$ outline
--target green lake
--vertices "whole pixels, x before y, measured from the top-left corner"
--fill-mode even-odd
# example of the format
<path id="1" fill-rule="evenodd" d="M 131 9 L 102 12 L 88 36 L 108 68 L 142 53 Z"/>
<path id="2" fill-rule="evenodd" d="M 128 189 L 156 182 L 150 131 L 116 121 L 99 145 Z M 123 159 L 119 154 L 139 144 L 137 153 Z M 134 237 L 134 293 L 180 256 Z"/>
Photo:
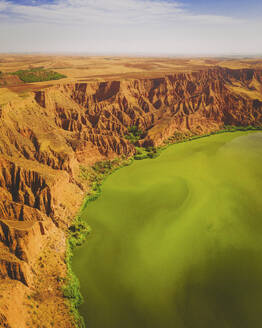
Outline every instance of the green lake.
<path id="1" fill-rule="evenodd" d="M 85 301 L 80 308 L 80 313 L 84 316 L 87 328 L 262 328 L 262 132 L 236 132 L 221 134 L 171 146 L 162 152 L 159 158 L 138 161 L 117 171 L 106 179 L 102 187 L 102 193 L 98 200 L 88 204 L 83 213 L 92 229 L 92 233 L 83 247 L 77 249 L 73 259 L 73 270 L 80 281 L 82 294 Z"/>

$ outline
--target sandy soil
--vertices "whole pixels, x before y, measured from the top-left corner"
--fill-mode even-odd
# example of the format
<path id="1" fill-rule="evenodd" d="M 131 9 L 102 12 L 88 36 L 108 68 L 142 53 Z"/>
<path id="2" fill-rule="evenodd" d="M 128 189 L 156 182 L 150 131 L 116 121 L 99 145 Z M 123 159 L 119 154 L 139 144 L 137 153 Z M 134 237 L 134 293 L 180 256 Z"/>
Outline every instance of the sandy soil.
<path id="1" fill-rule="evenodd" d="M 235 69 L 244 68 L 262 68 L 262 59 L 250 58 L 239 59 L 225 58 L 176 58 L 168 57 L 164 58 L 142 57 L 105 57 L 83 56 L 45 55 L 0 55 L 0 71 L 7 73 L 22 69 L 41 67 L 54 70 L 68 77 L 59 81 L 62 83 L 113 80 L 120 79 L 157 77 L 176 72 L 189 72 L 202 70 L 210 67 L 219 66 Z M 15 92 L 19 92 L 34 91 L 57 83 L 57 81 L 52 81 L 26 84 L 22 83 L 20 84 L 15 80 L 9 83 L 8 88 Z"/>

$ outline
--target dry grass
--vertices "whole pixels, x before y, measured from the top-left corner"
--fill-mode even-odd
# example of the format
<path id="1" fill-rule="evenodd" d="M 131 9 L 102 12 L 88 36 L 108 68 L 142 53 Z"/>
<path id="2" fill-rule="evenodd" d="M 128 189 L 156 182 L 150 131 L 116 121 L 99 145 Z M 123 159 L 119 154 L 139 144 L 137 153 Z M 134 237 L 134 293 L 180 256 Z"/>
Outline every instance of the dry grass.
<path id="1" fill-rule="evenodd" d="M 217 65 L 232 68 L 243 67 L 247 68 L 254 67 L 262 67 L 262 59 L 241 59 L 219 58 L 172 58 L 166 57 L 162 58 L 142 57 L 111 57 L 79 56 L 61 56 L 39 55 L 0 55 L 0 70 L 4 72 L 11 72 L 15 70 L 33 68 L 42 66 L 47 69 L 53 69 L 59 71 L 69 71 L 69 77 L 77 78 L 75 73 L 82 75 L 91 72 L 96 74 L 111 73 L 135 72 L 136 71 L 154 71 L 160 69 L 170 68 L 171 67 L 176 70 L 182 67 L 186 69 L 189 67 L 193 68 L 197 66 L 212 66 Z"/>
<path id="2" fill-rule="evenodd" d="M 0 88 L 0 105 L 3 105 L 15 99 L 19 99 L 18 95 L 14 92 L 13 92 L 10 90 L 6 88 Z"/>
<path id="3" fill-rule="evenodd" d="M 261 92 L 260 92 L 256 89 L 251 89 L 242 85 L 238 85 L 234 84 L 236 85 L 227 85 L 227 88 L 234 92 L 235 94 L 245 96 L 243 97 L 247 97 L 251 99 L 257 99 L 261 101 L 262 101 L 262 96 Z"/>
<path id="4" fill-rule="evenodd" d="M 116 79 L 129 78 L 133 78 L 156 77 L 171 73 L 184 71 L 188 72 L 203 69 L 214 66 L 221 66 L 231 68 L 262 68 L 262 59 L 237 59 L 215 58 L 172 58 L 118 57 L 73 56 L 29 55 L 0 55 L 0 71 L 5 73 L 12 72 L 17 70 L 41 67 L 54 70 L 67 76 L 67 78 L 59 81 L 59 83 L 64 83 L 80 81 L 95 81 Z M 11 85 L 8 87 L 17 92 L 21 92 L 29 90 L 32 91 L 37 88 L 44 87 L 48 85 L 57 84 L 57 81 L 51 81 L 47 82 L 41 82 L 28 85 Z"/>

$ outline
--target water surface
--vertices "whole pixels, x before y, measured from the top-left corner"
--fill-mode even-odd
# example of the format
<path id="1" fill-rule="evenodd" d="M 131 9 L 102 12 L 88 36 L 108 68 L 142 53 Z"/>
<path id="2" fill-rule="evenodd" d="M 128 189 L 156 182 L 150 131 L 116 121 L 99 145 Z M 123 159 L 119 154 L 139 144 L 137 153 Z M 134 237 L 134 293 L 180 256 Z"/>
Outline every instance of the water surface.
<path id="1" fill-rule="evenodd" d="M 81 291 L 85 300 L 80 310 L 86 321 L 88 328 L 251 328 L 261 328 L 262 324 L 262 161 L 262 133 L 258 132 L 252 133 L 237 132 L 218 135 L 172 146 L 163 152 L 158 159 L 137 161 L 133 164 L 118 171 L 109 177 L 103 185 L 101 198 L 88 205 L 84 213 L 92 229 L 92 233 L 85 245 L 77 250 L 73 262 L 73 268 L 81 283 Z"/>

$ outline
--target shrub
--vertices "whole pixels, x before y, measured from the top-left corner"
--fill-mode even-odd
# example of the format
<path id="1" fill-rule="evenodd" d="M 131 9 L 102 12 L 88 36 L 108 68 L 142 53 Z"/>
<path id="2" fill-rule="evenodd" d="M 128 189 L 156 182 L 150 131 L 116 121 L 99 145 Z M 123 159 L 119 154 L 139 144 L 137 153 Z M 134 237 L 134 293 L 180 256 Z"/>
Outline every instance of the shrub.
<path id="1" fill-rule="evenodd" d="M 38 82 L 54 80 L 65 78 L 66 76 L 51 70 L 46 70 L 42 67 L 38 67 L 40 68 L 34 68 L 26 70 L 19 70 L 11 74 L 18 76 L 23 82 L 28 83 Z"/>
<path id="2" fill-rule="evenodd" d="M 125 136 L 125 138 L 131 142 L 131 143 L 135 143 L 139 140 L 140 140 L 143 133 L 143 131 L 138 129 L 138 127 L 136 126 L 131 126 L 130 128 L 129 126 L 128 132 Z"/>
<path id="3" fill-rule="evenodd" d="M 63 293 L 64 297 L 68 298 L 73 304 L 76 308 L 83 302 L 83 300 L 82 296 L 79 291 L 80 287 L 79 281 L 75 275 L 71 275 L 70 279 L 68 282 L 68 284 L 63 287 Z"/>
<path id="4" fill-rule="evenodd" d="M 75 275 L 72 270 L 72 263 L 73 249 L 77 246 L 81 246 L 84 242 L 86 240 L 87 236 L 90 232 L 90 228 L 84 219 L 78 216 L 69 228 L 69 237 L 67 241 L 67 249 L 66 253 L 65 262 L 67 266 L 67 277 L 63 278 L 57 277 L 57 282 L 65 281 L 65 285 L 62 288 L 63 296 L 69 300 L 71 305 L 71 312 L 76 322 L 78 327 L 84 328 L 85 326 L 83 318 L 79 315 L 78 308 L 83 301 L 82 296 L 80 292 L 80 284 L 78 279 Z"/>
<path id="5" fill-rule="evenodd" d="M 81 246 L 84 242 L 86 239 L 86 238 L 90 232 L 90 228 L 86 222 L 80 218 L 78 218 L 75 223 L 72 224 L 69 228 L 70 233 L 70 237 L 69 242 L 71 247 L 73 248 L 77 246 Z"/>
<path id="6" fill-rule="evenodd" d="M 90 174 L 89 170 L 85 167 L 84 166 L 80 166 L 80 173 L 79 177 L 84 180 L 88 180 L 90 178 Z"/>
<path id="7" fill-rule="evenodd" d="M 92 167 L 96 174 L 104 175 L 108 175 L 111 171 L 119 165 L 120 161 L 121 160 L 117 158 L 113 160 L 108 160 L 96 162 Z"/>
<path id="8" fill-rule="evenodd" d="M 140 160 L 148 158 L 155 158 L 159 156 L 160 152 L 160 150 L 154 147 L 142 148 L 144 147 L 136 147 L 136 153 L 134 157 L 136 160 Z"/>

